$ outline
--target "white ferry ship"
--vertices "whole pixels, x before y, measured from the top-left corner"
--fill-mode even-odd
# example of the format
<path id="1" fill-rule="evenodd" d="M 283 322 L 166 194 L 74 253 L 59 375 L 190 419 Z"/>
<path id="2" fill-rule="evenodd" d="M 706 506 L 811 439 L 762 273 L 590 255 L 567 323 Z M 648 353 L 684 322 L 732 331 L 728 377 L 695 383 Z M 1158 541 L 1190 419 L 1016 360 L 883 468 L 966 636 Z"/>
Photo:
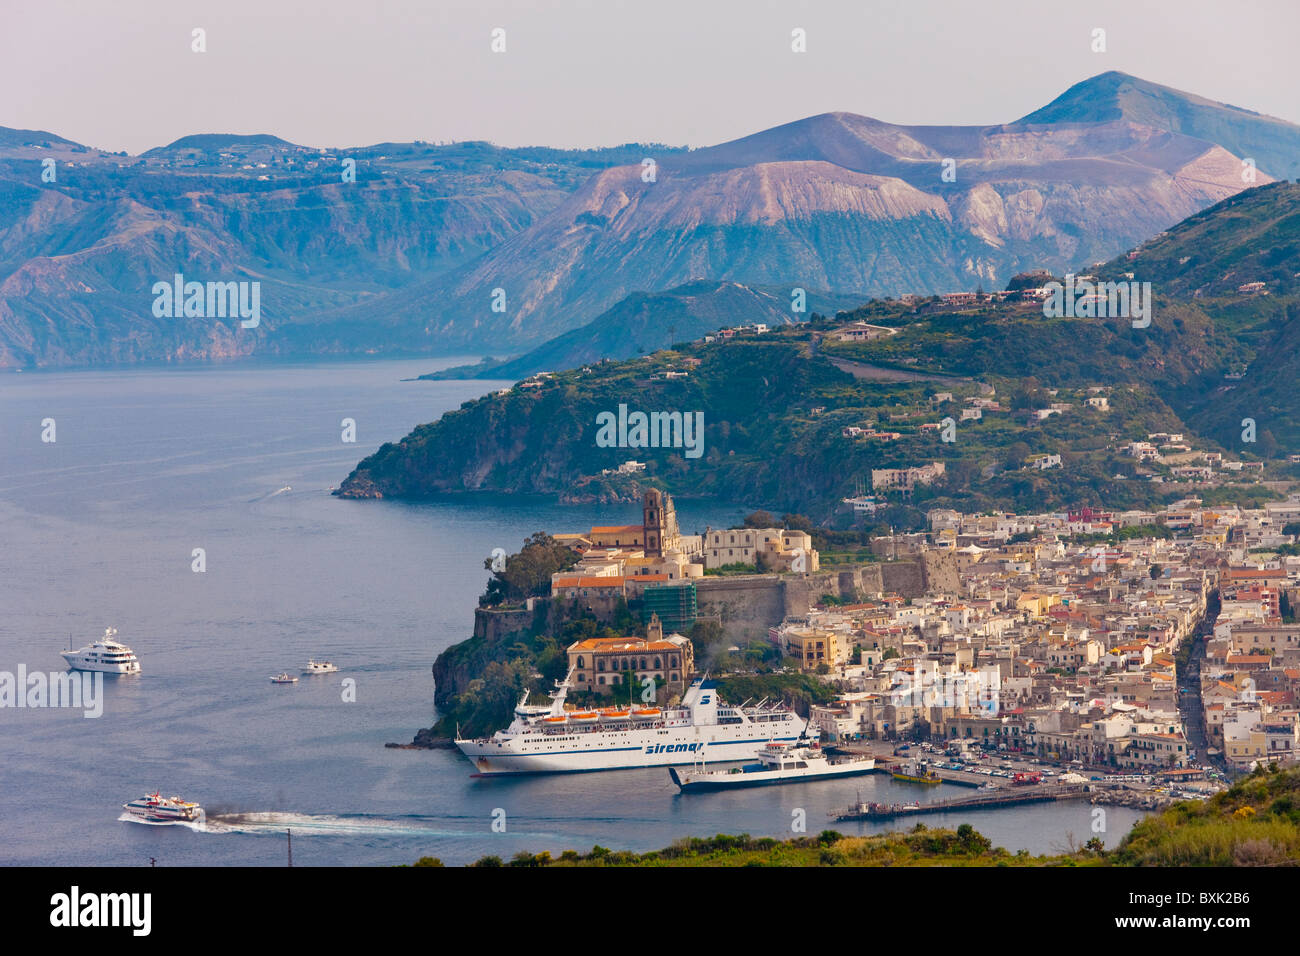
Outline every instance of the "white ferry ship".
<path id="1" fill-rule="evenodd" d="M 158 791 L 122 805 L 124 809 L 132 816 L 151 822 L 190 822 L 203 818 L 203 811 L 199 804 L 182 800 L 179 796 L 162 797 Z"/>
<path id="2" fill-rule="evenodd" d="M 800 747 L 772 741 L 760 750 L 757 763 L 729 769 L 704 770 L 694 768 L 680 772 L 671 766 L 668 771 L 674 783 L 684 792 L 738 788 L 865 774 L 874 770 L 875 760 L 869 757 L 852 757 L 833 760 L 815 745 Z"/>
<path id="3" fill-rule="evenodd" d="M 752 706 L 730 706 L 718 698 L 714 683 L 701 677 L 691 684 L 678 707 L 626 706 L 582 711 L 563 706 L 574 672 L 559 684 L 549 706 L 529 706 L 524 696 L 509 727 L 487 738 L 455 740 L 456 745 L 475 765 L 480 775 L 586 771 L 743 760 L 751 759 L 769 742 L 811 741 L 805 721 L 783 705 L 762 701 Z"/>
<path id="4" fill-rule="evenodd" d="M 86 671 L 96 671 L 108 673 L 135 674 L 140 672 L 140 663 L 132 649 L 116 641 L 116 628 L 109 627 L 105 631 L 104 637 L 75 651 L 70 649 L 60 652 L 71 669 Z"/>

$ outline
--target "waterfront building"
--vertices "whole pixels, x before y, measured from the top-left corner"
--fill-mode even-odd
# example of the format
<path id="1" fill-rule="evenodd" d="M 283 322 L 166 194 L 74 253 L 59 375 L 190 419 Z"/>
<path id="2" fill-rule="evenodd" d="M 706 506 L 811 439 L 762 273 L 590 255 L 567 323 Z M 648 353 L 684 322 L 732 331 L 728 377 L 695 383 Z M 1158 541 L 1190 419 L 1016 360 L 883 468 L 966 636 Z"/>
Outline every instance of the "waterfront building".
<path id="1" fill-rule="evenodd" d="M 694 649 L 690 639 L 674 632 L 665 637 L 658 617 L 652 615 L 645 637 L 633 636 L 585 639 L 570 645 L 566 651 L 575 689 L 611 693 L 617 690 L 626 695 L 630 690 L 622 683 L 629 673 L 634 675 L 638 690 L 647 679 L 653 681 L 661 700 L 683 692 L 694 668 Z"/>

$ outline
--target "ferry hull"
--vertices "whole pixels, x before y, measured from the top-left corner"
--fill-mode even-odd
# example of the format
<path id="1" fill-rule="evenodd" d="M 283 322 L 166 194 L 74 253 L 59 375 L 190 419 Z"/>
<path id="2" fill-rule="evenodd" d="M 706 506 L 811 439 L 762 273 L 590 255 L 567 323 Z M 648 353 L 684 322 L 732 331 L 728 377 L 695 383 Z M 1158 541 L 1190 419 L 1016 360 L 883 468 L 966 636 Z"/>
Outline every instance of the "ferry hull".
<path id="1" fill-rule="evenodd" d="M 711 739 L 707 732 L 683 741 L 662 742 L 662 738 L 646 743 L 623 741 L 593 742 L 590 749 L 518 752 L 490 740 L 457 740 L 456 744 L 465 756 L 473 762 L 479 775 L 488 776 L 515 774 L 580 772 L 619 769 L 629 769 L 715 762 L 731 762 L 752 759 L 762 747 L 772 741 L 793 743 L 800 737 L 796 729 L 780 736 L 729 740 L 720 737 Z"/>
<path id="2" fill-rule="evenodd" d="M 836 766 L 810 773 L 794 775 L 777 771 L 760 771 L 704 777 L 694 777 L 688 772 L 681 775 L 673 766 L 668 769 L 674 783 L 684 792 L 702 792 L 806 782 L 859 775 L 874 772 L 874 761 L 864 761 L 859 764 Z"/>

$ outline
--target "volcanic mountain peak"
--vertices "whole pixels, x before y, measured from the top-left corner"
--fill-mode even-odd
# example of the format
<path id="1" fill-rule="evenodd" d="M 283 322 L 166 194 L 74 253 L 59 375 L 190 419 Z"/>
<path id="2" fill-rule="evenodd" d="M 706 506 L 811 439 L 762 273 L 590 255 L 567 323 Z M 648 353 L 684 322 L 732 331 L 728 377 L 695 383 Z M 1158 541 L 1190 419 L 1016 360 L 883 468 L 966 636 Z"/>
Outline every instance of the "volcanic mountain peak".
<path id="1" fill-rule="evenodd" d="M 1259 167 L 1281 176 L 1300 168 L 1295 149 L 1300 130 L 1293 123 L 1148 81 L 1117 71 L 1108 71 L 1075 84 L 1046 106 L 1018 120 L 1015 125 L 1050 125 L 1109 122 L 1121 119 L 1219 144 L 1238 157 L 1253 159 Z"/>

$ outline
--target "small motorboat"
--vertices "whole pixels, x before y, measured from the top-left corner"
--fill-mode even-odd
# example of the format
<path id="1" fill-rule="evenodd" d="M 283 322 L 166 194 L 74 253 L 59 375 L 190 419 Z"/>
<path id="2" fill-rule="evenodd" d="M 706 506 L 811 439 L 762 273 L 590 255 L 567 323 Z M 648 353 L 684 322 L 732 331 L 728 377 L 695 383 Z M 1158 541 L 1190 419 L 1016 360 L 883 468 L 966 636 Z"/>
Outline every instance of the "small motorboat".
<path id="1" fill-rule="evenodd" d="M 270 679 L 273 683 L 280 684 L 290 684 L 298 682 L 298 677 L 289 675 L 286 671 L 280 674 L 272 677 Z"/>

